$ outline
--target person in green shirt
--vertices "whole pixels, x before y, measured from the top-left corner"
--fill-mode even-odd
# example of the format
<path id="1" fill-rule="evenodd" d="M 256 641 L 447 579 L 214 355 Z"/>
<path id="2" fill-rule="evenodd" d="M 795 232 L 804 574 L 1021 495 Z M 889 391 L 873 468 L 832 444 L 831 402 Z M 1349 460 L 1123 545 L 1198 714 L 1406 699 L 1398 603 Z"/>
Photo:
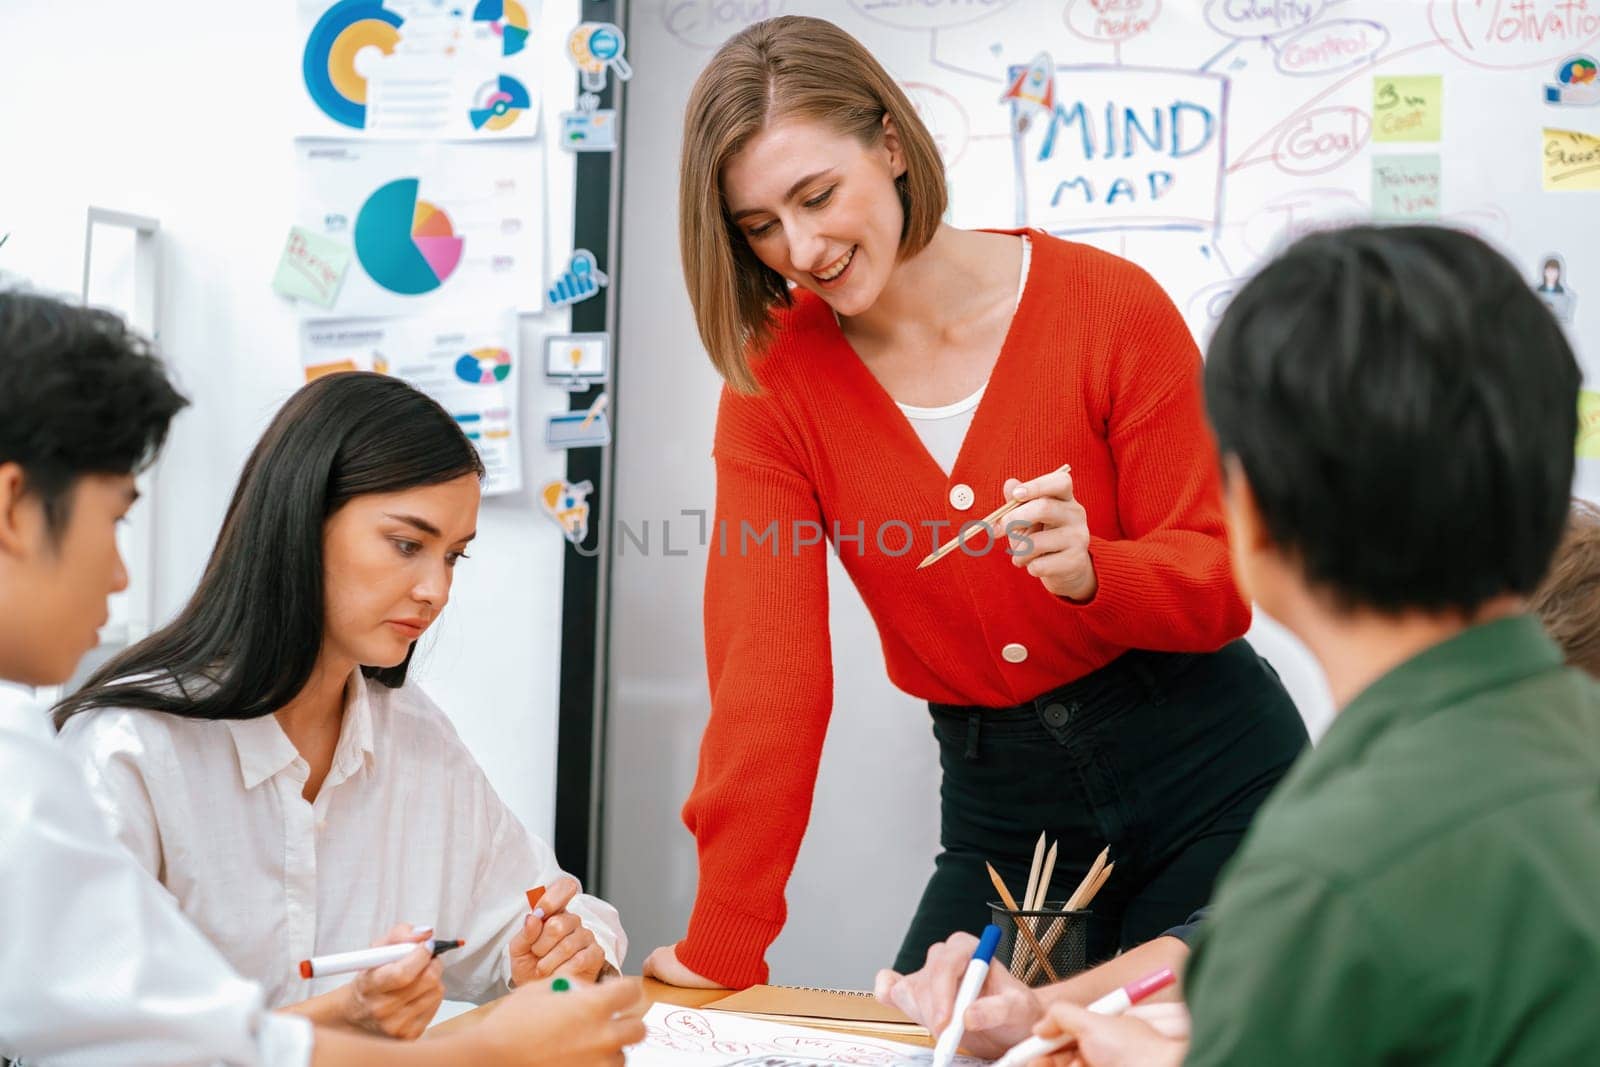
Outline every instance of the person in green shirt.
<path id="1" fill-rule="evenodd" d="M 1029 988 L 1000 967 L 991 968 L 980 996 L 965 1013 L 963 1046 L 975 1054 L 995 1057 L 1028 1036 L 1054 1001 L 1084 1005 L 1166 966 L 1181 975 L 1189 957 L 1188 943 L 1198 935 L 1203 911 L 1187 924 L 1049 987 Z M 1529 609 L 1559 647 L 1566 663 L 1600 680 L 1600 506 L 1575 498 L 1568 516 L 1565 535 L 1541 584 L 1529 600 Z M 937 1034 L 949 1023 L 953 998 L 978 940 L 970 934 L 958 933 L 929 950 L 927 965 L 915 974 L 903 976 L 885 970 L 878 974 L 878 996 Z M 1169 1032 L 1187 1033 L 1188 1020 L 1179 985 L 1157 994 L 1132 1013 Z"/>
<path id="2" fill-rule="evenodd" d="M 1137 1018 L 1106 1018 L 1057 1002 L 1037 1031 L 1077 1036 L 1077 1047 L 1051 1058 L 1053 1067 L 1188 1064 L 1579 1064 L 1600 1056 L 1600 692 L 1526 611 L 1563 531 L 1573 470 L 1579 368 L 1556 322 L 1507 261 L 1473 236 L 1443 228 L 1354 228 L 1304 238 L 1266 267 L 1236 296 L 1214 335 L 1205 372 L 1207 404 L 1223 455 L 1235 572 L 1255 601 L 1299 636 L 1322 664 L 1339 713 L 1319 746 L 1301 758 L 1264 807 L 1222 880 L 1184 978 L 1192 1025 L 1188 1039 L 1165 1038 Z"/>

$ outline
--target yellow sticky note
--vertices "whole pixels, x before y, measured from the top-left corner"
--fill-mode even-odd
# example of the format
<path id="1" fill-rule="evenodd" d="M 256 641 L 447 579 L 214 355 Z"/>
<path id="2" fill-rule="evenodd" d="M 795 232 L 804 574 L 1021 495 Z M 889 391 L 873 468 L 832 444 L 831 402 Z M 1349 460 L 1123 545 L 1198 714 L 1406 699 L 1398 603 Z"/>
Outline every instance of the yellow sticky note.
<path id="1" fill-rule="evenodd" d="M 1543 128 L 1543 189 L 1547 191 L 1582 190 L 1600 190 L 1600 137 L 1576 131 Z"/>
<path id="2" fill-rule="evenodd" d="M 1408 76 L 1375 76 L 1373 83 L 1373 140 L 1379 142 L 1398 142 L 1439 141 L 1441 137 L 1442 97 L 1442 75 L 1412 75 Z"/>
<path id="3" fill-rule="evenodd" d="M 1600 458 L 1600 392 L 1583 389 L 1579 391 L 1578 410 L 1578 432 L 1576 440 L 1576 455 L 1580 458 Z"/>

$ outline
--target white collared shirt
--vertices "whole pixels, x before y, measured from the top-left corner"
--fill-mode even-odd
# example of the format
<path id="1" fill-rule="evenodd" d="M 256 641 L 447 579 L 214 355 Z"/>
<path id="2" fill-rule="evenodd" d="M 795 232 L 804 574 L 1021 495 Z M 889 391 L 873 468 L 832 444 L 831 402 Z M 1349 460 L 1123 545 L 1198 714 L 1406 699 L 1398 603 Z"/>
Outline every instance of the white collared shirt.
<path id="1" fill-rule="evenodd" d="M 173 905 L 170 898 L 110 835 L 82 780 L 51 735 L 43 712 L 25 689 L 0 682 L 0 917 L 0 1054 L 59 1065 L 231 1064 L 267 1067 L 301 1067 L 309 1062 L 312 1034 L 308 1020 L 266 1012 L 261 987 L 240 977 Z"/>
<path id="2" fill-rule="evenodd" d="M 84 771 L 121 839 L 240 972 L 262 982 L 272 1007 L 295 1003 L 347 983 L 351 974 L 303 981 L 297 964 L 313 956 L 367 947 L 397 922 L 434 925 L 436 937 L 465 939 L 466 946 L 442 956 L 447 998 L 480 1003 L 506 992 L 510 975 L 508 943 L 528 912 L 525 891 L 563 875 L 549 846 L 526 831 L 501 800 L 444 715 L 413 682 L 392 690 L 355 672 L 346 688 L 346 709 L 330 771 L 311 804 L 301 796 L 310 769 L 272 715 L 250 720 L 197 720 L 142 710 L 98 709 L 76 715 L 60 736 Z M 591 930 L 609 962 L 620 968 L 627 943 L 614 907 L 582 894 L 567 908 Z"/>

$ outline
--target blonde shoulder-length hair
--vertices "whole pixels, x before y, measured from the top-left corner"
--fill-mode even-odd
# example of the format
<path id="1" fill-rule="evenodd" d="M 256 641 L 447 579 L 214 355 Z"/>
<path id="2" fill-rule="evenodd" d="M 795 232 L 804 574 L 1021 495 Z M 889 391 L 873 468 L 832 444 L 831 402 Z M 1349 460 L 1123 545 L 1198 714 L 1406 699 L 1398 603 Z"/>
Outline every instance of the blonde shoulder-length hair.
<path id="1" fill-rule="evenodd" d="M 789 289 L 782 275 L 761 264 L 727 212 L 720 179 L 725 165 L 755 135 L 776 119 L 800 118 L 823 122 L 869 146 L 881 142 L 886 115 L 895 127 L 906 162 L 906 173 L 895 181 L 905 215 L 899 250 L 902 259 L 922 251 L 936 232 L 947 203 L 943 165 L 935 143 L 903 91 L 858 41 L 827 20 L 785 15 L 754 24 L 724 43 L 697 79 L 686 105 L 679 191 L 680 246 L 685 277 L 700 336 L 715 367 L 734 390 L 752 395 L 760 391 L 748 359 L 770 340 L 771 310 L 792 303 Z"/>

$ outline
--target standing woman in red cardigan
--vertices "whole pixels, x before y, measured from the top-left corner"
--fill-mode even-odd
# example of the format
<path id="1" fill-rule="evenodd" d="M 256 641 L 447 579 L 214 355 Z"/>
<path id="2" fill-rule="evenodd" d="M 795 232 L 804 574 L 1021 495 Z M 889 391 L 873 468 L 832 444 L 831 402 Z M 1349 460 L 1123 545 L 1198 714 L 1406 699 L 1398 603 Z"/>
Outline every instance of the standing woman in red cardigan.
<path id="1" fill-rule="evenodd" d="M 1020 892 L 1040 830 L 1061 841 L 1051 899 L 1063 898 L 1106 844 L 1117 869 L 1096 902 L 1090 952 L 1100 957 L 1159 934 L 1203 905 L 1261 801 L 1307 742 L 1303 724 L 1277 678 L 1242 639 L 1250 612 L 1231 580 L 1214 445 L 1201 411 L 1198 353 L 1180 315 L 1149 276 L 1123 259 L 1035 231 L 963 231 L 946 225 L 943 169 L 932 139 L 901 90 L 857 41 L 823 20 L 787 16 L 755 24 L 724 44 L 698 79 L 686 109 L 680 192 L 680 243 L 701 339 L 726 382 L 715 431 L 716 519 L 705 593 L 705 628 L 712 710 L 684 820 L 698 841 L 700 880 L 686 939 L 650 955 L 644 973 L 681 985 L 744 986 L 766 980 L 765 951 L 785 924 L 784 891 L 806 826 L 833 695 L 824 553 L 835 548 L 877 623 L 891 681 L 930 704 L 943 771 L 940 855 L 899 954 L 897 970 L 916 969 L 930 944 L 987 922 L 987 859 Z M 925 570 L 918 560 L 969 523 L 1014 497 L 1025 500 L 993 543 L 984 533 Z"/>

